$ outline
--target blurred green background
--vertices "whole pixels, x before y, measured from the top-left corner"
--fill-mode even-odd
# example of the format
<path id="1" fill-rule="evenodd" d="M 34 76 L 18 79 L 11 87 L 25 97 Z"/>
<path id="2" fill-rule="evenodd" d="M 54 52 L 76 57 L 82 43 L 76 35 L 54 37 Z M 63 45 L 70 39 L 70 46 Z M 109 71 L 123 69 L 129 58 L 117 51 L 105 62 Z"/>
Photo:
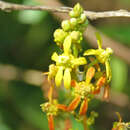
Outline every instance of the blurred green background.
<path id="1" fill-rule="evenodd" d="M 43 84 L 43 87 L 46 87 L 38 77 L 37 75 L 48 70 L 48 66 L 51 62 L 50 57 L 53 51 L 58 49 L 58 48 L 53 41 L 53 33 L 56 28 L 60 27 L 60 21 L 58 21 L 49 13 L 45 11 L 14 11 L 9 13 L 0 11 L 0 130 L 47 130 L 48 128 L 47 119 L 45 113 L 42 112 L 39 105 L 46 101 L 45 97 L 43 97 L 43 93 L 39 85 Z M 95 100 L 90 104 L 89 111 L 93 109 L 99 113 L 99 117 L 97 118 L 94 126 L 92 126 L 91 130 L 110 130 L 112 127 L 112 122 L 118 119 L 115 114 L 116 111 L 120 112 L 121 115 L 124 121 L 130 121 L 130 65 L 127 64 L 122 60 L 114 55 L 111 58 L 111 63 L 112 71 L 113 75 L 111 84 L 112 96 L 114 97 L 111 102 L 106 102 Z M 130 19 L 126 18 L 110 18 L 106 19 L 102 19 L 91 21 L 93 25 L 108 36 L 118 41 L 125 46 L 130 47 Z M 88 10 L 99 11 L 109 10 L 126 9 L 130 10 L 130 0 L 108 0 L 110 1 L 102 0 L 59 0 L 67 6 L 73 6 L 77 2 L 81 3 L 81 5 Z M 40 0 L 8 0 L 8 2 L 30 5 L 38 5 Z M 80 123 L 78 123 L 71 117 L 74 130 L 81 130 L 83 129 Z M 64 100 L 65 96 L 63 93 L 59 95 L 61 103 Z M 85 47 L 90 49 L 91 45 L 86 41 L 84 41 Z M 61 127 L 64 122 L 63 120 L 58 122 Z M 47 93 L 46 89 L 43 89 L 45 95 Z M 60 130 L 60 127 L 56 130 Z"/>

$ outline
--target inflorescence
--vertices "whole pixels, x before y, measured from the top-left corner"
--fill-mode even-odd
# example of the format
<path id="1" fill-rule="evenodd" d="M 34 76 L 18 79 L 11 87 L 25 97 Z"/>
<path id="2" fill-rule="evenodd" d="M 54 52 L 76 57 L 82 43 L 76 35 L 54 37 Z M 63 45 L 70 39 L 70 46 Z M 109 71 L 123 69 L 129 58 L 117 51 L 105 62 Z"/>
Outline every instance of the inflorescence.
<path id="1" fill-rule="evenodd" d="M 90 115 L 90 117 L 85 118 L 86 116 L 87 111 L 88 107 L 88 104 L 95 95 L 100 93 L 102 87 L 104 90 L 103 98 L 108 100 L 109 96 L 109 84 L 111 80 L 111 70 L 109 62 L 110 58 L 110 56 L 113 52 L 111 48 L 102 49 L 102 43 L 100 35 L 97 32 L 96 34 L 98 49 L 89 49 L 85 51 L 83 51 L 83 47 L 82 47 L 81 43 L 83 39 L 83 33 L 86 28 L 88 24 L 88 21 L 82 7 L 81 8 L 80 4 L 76 4 L 73 9 L 73 10 L 69 12 L 70 19 L 62 21 L 61 26 L 61 28 L 55 30 L 54 35 L 54 40 L 59 47 L 62 51 L 63 52 L 59 54 L 55 51 L 50 58 L 55 62 L 49 66 L 48 79 L 49 84 L 50 82 L 50 89 L 48 95 L 49 102 L 48 100 L 48 102 L 41 105 L 42 111 L 47 113 L 48 120 L 49 124 L 49 128 L 50 130 L 54 130 L 54 125 L 53 118 L 59 114 L 63 112 L 72 114 L 81 121 L 85 119 L 86 123 L 89 125 L 93 124 L 93 123 L 95 119 L 98 115 L 96 112 L 92 111 Z M 73 96 L 74 98 L 70 104 L 66 105 L 62 104 L 59 104 L 58 101 L 52 98 L 53 89 L 56 87 L 64 86 L 67 91 L 68 89 L 71 93 L 70 100 Z M 55 85 L 52 82 L 54 81 Z M 62 83 L 63 80 L 63 85 Z"/>

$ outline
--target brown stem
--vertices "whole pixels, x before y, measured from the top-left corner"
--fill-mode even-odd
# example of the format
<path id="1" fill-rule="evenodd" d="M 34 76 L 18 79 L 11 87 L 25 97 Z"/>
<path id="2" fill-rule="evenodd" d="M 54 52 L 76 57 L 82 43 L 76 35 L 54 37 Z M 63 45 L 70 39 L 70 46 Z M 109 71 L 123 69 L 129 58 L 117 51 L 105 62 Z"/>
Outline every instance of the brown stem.
<path id="1" fill-rule="evenodd" d="M 87 126 L 87 118 L 88 117 L 84 116 L 83 123 L 84 130 L 89 130 L 89 128 Z"/>
<path id="2" fill-rule="evenodd" d="M 47 81 L 49 82 L 50 86 L 50 88 L 48 94 L 49 102 L 52 103 L 52 100 L 53 96 L 52 98 L 53 90 L 54 86 L 53 85 L 52 80 Z"/>
<path id="3" fill-rule="evenodd" d="M 67 13 L 71 10 L 73 9 L 69 7 L 62 7 L 56 8 L 58 7 L 42 6 L 31 6 L 16 4 L 6 2 L 0 1 L 0 9 L 5 11 L 20 10 L 43 10 L 53 12 Z M 126 10 L 119 9 L 121 10 L 113 11 L 98 12 L 90 11 L 84 11 L 87 17 L 92 20 L 100 18 L 104 18 L 115 17 L 130 17 L 130 12 L 129 12 Z"/>

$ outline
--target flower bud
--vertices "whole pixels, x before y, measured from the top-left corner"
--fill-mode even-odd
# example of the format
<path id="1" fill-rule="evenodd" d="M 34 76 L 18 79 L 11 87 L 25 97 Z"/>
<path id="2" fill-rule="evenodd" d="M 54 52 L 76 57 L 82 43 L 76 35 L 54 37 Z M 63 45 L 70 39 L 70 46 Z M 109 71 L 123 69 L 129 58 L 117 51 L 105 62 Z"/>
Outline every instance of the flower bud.
<path id="1" fill-rule="evenodd" d="M 72 31 L 70 35 L 73 41 L 74 42 L 78 42 L 80 39 L 80 32 L 78 31 L 73 31 L 73 33 Z"/>
<path id="2" fill-rule="evenodd" d="M 73 9 L 70 13 L 69 15 L 72 17 L 78 18 L 76 17 L 78 17 L 83 13 L 83 9 L 79 3 L 75 5 Z"/>
<path id="3" fill-rule="evenodd" d="M 75 18 L 71 18 L 70 20 L 71 28 L 75 28 L 77 24 L 77 19 Z"/>
<path id="4" fill-rule="evenodd" d="M 94 67 L 90 67 L 87 71 L 86 76 L 86 83 L 89 84 L 94 76 L 95 74 L 95 68 Z"/>
<path id="5" fill-rule="evenodd" d="M 82 13 L 79 19 L 78 23 L 84 23 L 86 20 L 86 16 L 84 12 L 83 15 Z"/>
<path id="6" fill-rule="evenodd" d="M 64 20 L 61 24 L 62 27 L 64 31 L 69 31 L 71 28 L 70 21 L 68 20 Z"/>
<path id="7" fill-rule="evenodd" d="M 62 43 L 63 43 L 64 40 L 67 35 L 68 34 L 61 29 L 57 29 L 54 33 L 54 40 L 58 45 Z"/>
<path id="8" fill-rule="evenodd" d="M 75 16 L 75 12 L 73 10 L 69 12 L 70 17 L 74 18 Z"/>

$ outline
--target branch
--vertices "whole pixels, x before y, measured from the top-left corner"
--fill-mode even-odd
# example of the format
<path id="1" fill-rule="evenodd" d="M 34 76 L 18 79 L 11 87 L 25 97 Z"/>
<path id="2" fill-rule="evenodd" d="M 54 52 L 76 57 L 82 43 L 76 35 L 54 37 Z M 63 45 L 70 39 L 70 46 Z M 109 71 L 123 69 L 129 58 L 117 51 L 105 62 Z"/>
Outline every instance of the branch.
<path id="1" fill-rule="evenodd" d="M 130 64 L 130 58 L 127 57 L 130 57 L 130 49 L 127 47 L 121 44 L 121 43 L 114 40 L 113 40 L 105 35 L 101 33 L 100 34 L 102 38 L 103 46 L 104 48 L 109 47 L 113 49 L 114 50 L 114 54 L 123 60 L 128 64 Z M 97 46 L 97 41 L 95 36 L 95 32 L 99 31 L 96 28 L 89 24 L 89 25 L 86 30 L 85 29 L 84 36 L 85 40 L 89 41 L 89 42 L 95 49 Z M 40 3 L 45 5 L 48 6 L 48 5 L 54 7 L 59 7 L 63 6 L 59 1 L 55 0 L 53 0 L 53 3 L 52 0 L 48 0 L 44 1 L 42 0 L 38 0 L 36 1 L 40 1 Z M 62 15 L 64 14 L 58 13 L 54 13 L 52 14 L 62 20 L 68 18 L 68 15 L 66 14 Z"/>
<path id="2" fill-rule="evenodd" d="M 14 4 L 6 2 L 0 1 L 0 9 L 4 11 L 8 11 L 19 10 L 39 10 L 43 11 L 41 10 L 53 12 L 67 13 L 71 10 L 73 9 L 69 7 L 58 7 L 42 6 L 31 6 L 16 4 Z M 92 20 L 100 18 L 104 18 L 117 17 L 130 17 L 130 12 L 126 11 L 128 10 L 121 10 L 123 9 L 115 11 L 97 12 L 89 11 L 84 11 L 87 17 Z"/>

